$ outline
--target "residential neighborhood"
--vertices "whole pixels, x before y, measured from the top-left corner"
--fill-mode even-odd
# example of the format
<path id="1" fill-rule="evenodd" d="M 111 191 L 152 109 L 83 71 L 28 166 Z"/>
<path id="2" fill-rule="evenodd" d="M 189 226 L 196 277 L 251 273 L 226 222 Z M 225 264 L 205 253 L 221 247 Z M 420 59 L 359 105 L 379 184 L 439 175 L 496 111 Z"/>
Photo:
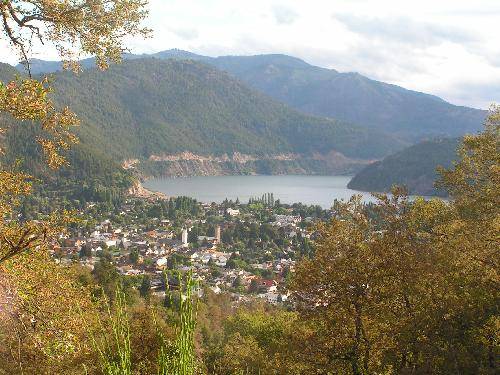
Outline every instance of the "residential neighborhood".
<path id="1" fill-rule="evenodd" d="M 144 198 L 130 197 L 120 207 L 111 209 L 90 204 L 80 213 L 84 217 L 100 218 L 94 222 L 87 222 L 61 235 L 58 241 L 52 244 L 52 252 L 57 261 L 68 264 L 78 262 L 92 271 L 105 261 L 113 265 L 121 276 L 140 279 L 151 293 L 162 298 L 169 292 L 169 276 L 176 272 L 191 272 L 200 285 L 211 290 L 216 294 L 229 293 L 235 303 L 258 299 L 274 304 L 286 303 L 289 295 L 286 286 L 289 275 L 294 271 L 295 261 L 311 251 L 316 222 L 330 217 L 330 212 L 319 207 L 299 205 L 288 206 L 267 198 L 253 199 L 247 204 L 229 201 L 207 204 L 186 197 L 170 198 L 154 197 Z"/>

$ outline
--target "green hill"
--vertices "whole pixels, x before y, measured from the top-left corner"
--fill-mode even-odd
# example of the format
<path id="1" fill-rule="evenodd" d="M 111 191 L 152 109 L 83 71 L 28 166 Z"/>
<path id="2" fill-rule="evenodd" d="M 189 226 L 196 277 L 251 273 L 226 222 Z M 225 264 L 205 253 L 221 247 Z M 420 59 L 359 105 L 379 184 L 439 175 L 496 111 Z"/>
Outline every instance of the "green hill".
<path id="1" fill-rule="evenodd" d="M 417 140 L 422 137 L 437 136 L 459 136 L 469 132 L 476 132 L 481 130 L 486 111 L 453 105 L 437 97 L 370 79 L 357 73 L 342 73 L 310 65 L 301 60 L 283 55 L 261 55 L 244 57 L 220 57 L 209 62 L 219 68 L 229 72 L 253 87 L 305 113 L 334 118 L 367 126 L 373 129 L 391 132 L 407 140 Z"/>
<path id="2" fill-rule="evenodd" d="M 94 69 L 89 69 L 76 76 L 69 72 L 59 72 L 53 75 L 54 99 L 60 105 L 67 105 L 81 118 L 82 126 L 76 129 L 81 141 L 70 153 L 71 168 L 65 174 L 85 181 L 99 176 L 101 181 L 112 181 L 123 160 L 133 158 L 147 160 L 153 155 L 171 155 L 187 151 L 197 155 L 208 155 L 218 157 L 240 153 L 264 159 L 274 155 L 277 159 L 255 163 L 255 170 L 233 169 L 239 173 L 265 172 L 270 173 L 285 173 L 290 170 L 308 173 L 324 173 L 328 171 L 323 161 L 317 161 L 317 157 L 341 154 L 358 165 L 364 160 L 380 158 L 404 147 L 405 143 L 385 134 L 343 122 L 303 114 L 251 89 L 227 74 L 201 63 L 183 60 L 162 60 L 149 58 L 129 60 L 104 72 Z M 21 155 L 31 170 L 38 170 L 41 165 L 32 150 L 37 148 L 30 139 L 30 127 L 24 126 L 9 133 L 10 161 Z M 295 154 L 300 160 L 280 162 L 279 155 Z M 311 157 L 301 164 L 300 157 Z M 156 167 L 147 164 L 148 172 Z M 5 67 L 11 75 L 13 69 Z"/>
<path id="3" fill-rule="evenodd" d="M 189 59 L 201 61 L 229 73 L 254 88 L 302 112 L 324 117 L 329 117 L 361 125 L 375 130 L 389 132 L 407 141 L 413 142 L 430 137 L 454 137 L 481 130 L 486 111 L 453 105 L 435 96 L 402 88 L 397 86 L 370 79 L 357 73 L 340 73 L 332 69 L 321 68 L 308 64 L 300 59 L 285 55 L 225 56 L 213 58 L 179 50 L 168 50 L 151 55 L 124 55 L 124 59 L 135 59 L 147 56 L 163 59 Z M 60 69 L 60 63 L 38 60 L 33 62 L 33 70 L 39 72 L 49 72 Z M 83 60 L 83 65 L 87 67 L 92 66 L 93 60 Z"/>
<path id="4" fill-rule="evenodd" d="M 440 166 L 449 168 L 457 156 L 456 151 L 459 144 L 459 139 L 441 139 L 439 140 L 427 141 L 416 144 L 367 166 L 355 175 L 348 185 L 349 188 L 362 191 L 381 192 L 388 192 L 393 185 L 404 185 L 408 187 L 410 193 L 422 195 L 442 195 L 445 193 L 437 190 L 434 186 L 437 177 L 436 168 Z"/>
<path id="5" fill-rule="evenodd" d="M 252 90 L 224 73 L 197 62 L 149 59 L 131 60 L 112 67 L 108 71 L 88 70 L 75 77 L 71 72 L 56 73 L 54 83 L 57 102 L 70 106 L 78 115 L 84 124 L 78 131 L 83 143 L 87 143 L 111 156 L 124 159 L 132 157 L 147 158 L 154 154 L 170 154 L 187 151 L 199 154 L 219 155 L 236 152 L 255 155 L 286 153 L 327 153 L 334 150 L 353 158 L 378 158 L 403 147 L 404 143 L 398 142 L 387 135 L 338 121 L 305 115 Z"/>

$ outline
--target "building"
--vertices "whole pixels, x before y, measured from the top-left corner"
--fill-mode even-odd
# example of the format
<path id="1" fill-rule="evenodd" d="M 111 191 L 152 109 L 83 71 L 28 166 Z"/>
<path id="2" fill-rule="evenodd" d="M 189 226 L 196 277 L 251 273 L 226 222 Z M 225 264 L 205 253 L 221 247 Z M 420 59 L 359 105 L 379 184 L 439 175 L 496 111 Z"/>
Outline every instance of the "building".
<path id="1" fill-rule="evenodd" d="M 215 231 L 215 239 L 217 244 L 220 244 L 221 242 L 221 229 L 220 225 L 217 225 Z"/>
<path id="2" fill-rule="evenodd" d="M 188 232 L 186 228 L 185 227 L 182 231 L 182 246 L 184 247 L 188 247 Z"/>
<path id="3" fill-rule="evenodd" d="M 236 216 L 240 214 L 240 210 L 238 209 L 227 208 L 226 213 L 230 215 L 231 216 Z"/>

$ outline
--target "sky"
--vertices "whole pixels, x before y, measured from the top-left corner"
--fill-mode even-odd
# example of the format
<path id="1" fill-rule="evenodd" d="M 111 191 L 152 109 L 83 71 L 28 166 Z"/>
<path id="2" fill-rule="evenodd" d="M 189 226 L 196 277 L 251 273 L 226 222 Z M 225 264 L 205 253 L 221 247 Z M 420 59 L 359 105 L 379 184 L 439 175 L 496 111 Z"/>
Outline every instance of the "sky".
<path id="1" fill-rule="evenodd" d="M 439 96 L 454 104 L 486 108 L 493 102 L 500 103 L 500 0 L 282 0 L 149 0 L 150 15 L 145 25 L 153 29 L 153 36 L 146 40 L 137 38 L 126 40 L 132 53 L 148 53 L 177 48 L 209 56 L 281 53 L 298 57 L 311 64 L 346 72 L 358 72 L 371 78 Z M 0 60 L 14 64 L 16 56 L 0 43 Z M 57 59 L 55 51 L 45 47 L 36 51 L 35 58 Z"/>

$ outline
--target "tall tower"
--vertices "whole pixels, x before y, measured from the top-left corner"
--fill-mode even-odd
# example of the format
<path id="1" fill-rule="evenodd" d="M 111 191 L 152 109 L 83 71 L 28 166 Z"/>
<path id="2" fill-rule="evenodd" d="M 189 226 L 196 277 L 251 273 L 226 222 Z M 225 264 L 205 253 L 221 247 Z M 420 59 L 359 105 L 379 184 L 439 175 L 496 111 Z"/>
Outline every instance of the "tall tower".
<path id="1" fill-rule="evenodd" d="M 217 225 L 216 228 L 215 232 L 215 236 L 217 244 L 220 244 L 221 242 L 221 229 L 220 225 Z"/>
<path id="2" fill-rule="evenodd" d="M 188 232 L 186 228 L 183 228 L 182 233 L 182 243 L 183 247 L 187 247 L 188 245 Z"/>

